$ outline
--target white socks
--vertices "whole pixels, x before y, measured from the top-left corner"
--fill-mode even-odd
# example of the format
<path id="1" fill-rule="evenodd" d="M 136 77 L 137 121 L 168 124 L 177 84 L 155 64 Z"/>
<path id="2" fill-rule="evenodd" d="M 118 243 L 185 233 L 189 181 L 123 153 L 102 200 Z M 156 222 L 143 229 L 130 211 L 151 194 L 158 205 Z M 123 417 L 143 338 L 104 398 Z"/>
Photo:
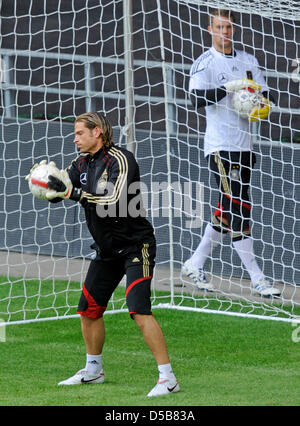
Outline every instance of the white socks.
<path id="1" fill-rule="evenodd" d="M 220 232 L 216 231 L 210 223 L 208 223 L 201 241 L 196 250 L 190 259 L 192 266 L 196 268 L 203 268 L 205 262 L 207 258 L 211 253 L 214 247 L 221 243 L 224 235 Z M 252 282 L 255 283 L 265 276 L 262 271 L 258 265 L 254 255 L 252 238 L 247 237 L 237 241 L 233 242 L 233 246 L 250 276 Z"/>
<path id="2" fill-rule="evenodd" d="M 250 276 L 252 283 L 258 282 L 264 275 L 257 263 L 254 254 L 253 247 L 253 243 L 252 239 L 248 237 L 249 238 L 244 238 L 238 241 L 233 242 L 233 246 L 237 252 L 241 260 Z"/>
<path id="3" fill-rule="evenodd" d="M 158 365 L 159 376 L 159 380 L 167 379 L 176 380 L 176 379 L 171 367 L 171 363 L 167 364 Z"/>
<path id="4" fill-rule="evenodd" d="M 89 374 L 94 375 L 100 374 L 102 370 L 102 354 L 98 355 L 92 355 L 86 354 L 86 365 L 85 369 L 87 370 Z M 175 376 L 172 370 L 171 364 L 169 363 L 167 364 L 158 365 L 159 379 L 163 380 L 167 379 L 176 380 Z"/>
<path id="5" fill-rule="evenodd" d="M 86 357 L 86 365 L 85 369 L 87 370 L 89 374 L 94 375 L 100 374 L 100 373 L 102 369 L 102 354 L 98 355 L 91 355 L 87 354 Z"/>
<path id="6" fill-rule="evenodd" d="M 203 268 L 205 262 L 207 258 L 211 253 L 212 249 L 221 243 L 224 234 L 215 230 L 212 225 L 208 223 L 205 229 L 205 231 L 200 243 L 194 253 L 190 259 L 192 266 L 199 268 Z"/>

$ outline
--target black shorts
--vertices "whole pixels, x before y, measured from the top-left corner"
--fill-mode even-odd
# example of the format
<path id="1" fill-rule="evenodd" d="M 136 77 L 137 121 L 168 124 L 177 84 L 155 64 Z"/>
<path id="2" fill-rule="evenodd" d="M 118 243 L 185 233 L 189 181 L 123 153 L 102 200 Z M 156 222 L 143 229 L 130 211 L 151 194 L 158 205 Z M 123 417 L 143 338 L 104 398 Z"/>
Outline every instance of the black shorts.
<path id="1" fill-rule="evenodd" d="M 218 206 L 213 216 L 213 224 L 221 221 L 221 217 L 226 218 L 229 225 L 228 231 L 231 231 L 233 239 L 239 239 L 250 234 L 251 204 L 249 194 L 249 187 L 252 169 L 255 163 L 255 154 L 251 152 L 233 152 L 221 151 L 210 155 L 208 160 L 210 169 L 214 174 L 219 190 L 219 197 Z"/>
<path id="2" fill-rule="evenodd" d="M 126 301 L 129 312 L 131 316 L 135 313 L 149 315 L 151 314 L 151 302 L 150 298 L 151 294 L 151 282 L 155 263 L 156 247 L 155 243 L 146 243 L 125 254 L 108 260 L 103 260 L 98 256 L 91 261 L 83 287 L 81 297 L 78 306 L 77 312 L 81 315 L 93 318 L 101 318 L 107 307 L 109 301 L 114 291 L 122 279 L 126 274 Z"/>

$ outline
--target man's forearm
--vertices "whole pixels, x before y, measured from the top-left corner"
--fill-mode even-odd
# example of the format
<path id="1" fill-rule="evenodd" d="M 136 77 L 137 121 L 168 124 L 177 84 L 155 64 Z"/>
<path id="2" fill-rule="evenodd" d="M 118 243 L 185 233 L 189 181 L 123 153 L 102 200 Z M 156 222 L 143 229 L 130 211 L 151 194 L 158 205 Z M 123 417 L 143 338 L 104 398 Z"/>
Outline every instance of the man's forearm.
<path id="1" fill-rule="evenodd" d="M 202 107 L 211 105 L 218 102 L 225 97 L 227 93 L 225 87 L 221 86 L 221 87 L 213 89 L 201 90 L 192 90 L 191 94 L 190 95 L 191 101 L 192 103 L 197 109 Z"/>
<path id="2" fill-rule="evenodd" d="M 224 98 L 227 94 L 226 90 L 224 86 L 221 86 L 221 87 L 213 89 L 201 90 L 192 90 L 191 94 L 190 95 L 191 101 L 193 105 L 196 109 L 207 106 L 211 105 L 218 102 Z M 263 95 L 273 103 L 275 103 L 274 97 L 272 96 L 270 92 L 264 91 Z"/>

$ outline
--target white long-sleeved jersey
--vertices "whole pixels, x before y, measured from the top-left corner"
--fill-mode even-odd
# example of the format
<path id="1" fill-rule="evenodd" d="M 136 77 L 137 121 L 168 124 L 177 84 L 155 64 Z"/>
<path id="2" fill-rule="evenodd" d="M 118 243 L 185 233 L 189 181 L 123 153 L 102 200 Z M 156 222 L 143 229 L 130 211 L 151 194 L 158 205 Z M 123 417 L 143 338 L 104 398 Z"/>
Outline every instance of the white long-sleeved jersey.
<path id="1" fill-rule="evenodd" d="M 213 46 L 210 49 L 201 55 L 194 61 L 190 72 L 189 91 L 196 90 L 205 90 L 217 88 L 223 86 L 226 82 L 247 77 L 247 71 L 251 71 L 253 80 L 262 86 L 261 92 L 269 91 L 259 66 L 257 59 L 252 55 L 240 50 L 234 50 L 234 55 L 226 55 L 217 51 Z M 232 108 L 231 103 L 232 94 L 229 93 L 222 99 L 218 102 L 205 107 L 206 111 L 206 129 L 204 141 L 204 156 L 217 151 L 247 151 L 251 150 L 252 144 L 252 136 L 250 130 L 249 121 L 238 116 Z"/>

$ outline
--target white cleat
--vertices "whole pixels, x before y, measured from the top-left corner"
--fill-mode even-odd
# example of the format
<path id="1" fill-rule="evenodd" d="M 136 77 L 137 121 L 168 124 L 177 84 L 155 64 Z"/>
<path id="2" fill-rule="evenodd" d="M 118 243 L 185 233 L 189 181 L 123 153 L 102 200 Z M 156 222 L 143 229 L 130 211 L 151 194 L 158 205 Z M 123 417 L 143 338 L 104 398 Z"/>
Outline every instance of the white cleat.
<path id="1" fill-rule="evenodd" d="M 165 395 L 172 393 L 180 392 L 180 388 L 178 383 L 176 380 L 172 381 L 168 379 L 164 379 L 166 380 L 158 380 L 156 386 L 149 392 L 147 396 L 150 397 L 156 396 Z"/>
<path id="2" fill-rule="evenodd" d="M 276 297 L 280 297 L 281 293 L 280 290 L 273 286 L 273 285 L 269 280 L 264 277 L 257 282 L 251 284 L 252 289 L 252 293 L 257 294 L 258 294 L 263 297 L 270 297 L 268 298 Z"/>
<path id="3" fill-rule="evenodd" d="M 88 374 L 87 370 L 83 369 L 78 371 L 75 375 L 65 380 L 58 383 L 58 385 L 71 385 L 90 384 L 103 383 L 104 381 L 104 375 L 103 370 L 99 373 L 101 374 L 94 375 Z"/>
<path id="4" fill-rule="evenodd" d="M 199 290 L 214 291 L 214 288 L 212 284 L 208 281 L 204 272 L 202 268 L 197 268 L 191 265 L 191 264 L 190 260 L 187 260 L 184 264 L 182 268 L 182 275 L 185 275 L 193 280 L 196 286 Z"/>

